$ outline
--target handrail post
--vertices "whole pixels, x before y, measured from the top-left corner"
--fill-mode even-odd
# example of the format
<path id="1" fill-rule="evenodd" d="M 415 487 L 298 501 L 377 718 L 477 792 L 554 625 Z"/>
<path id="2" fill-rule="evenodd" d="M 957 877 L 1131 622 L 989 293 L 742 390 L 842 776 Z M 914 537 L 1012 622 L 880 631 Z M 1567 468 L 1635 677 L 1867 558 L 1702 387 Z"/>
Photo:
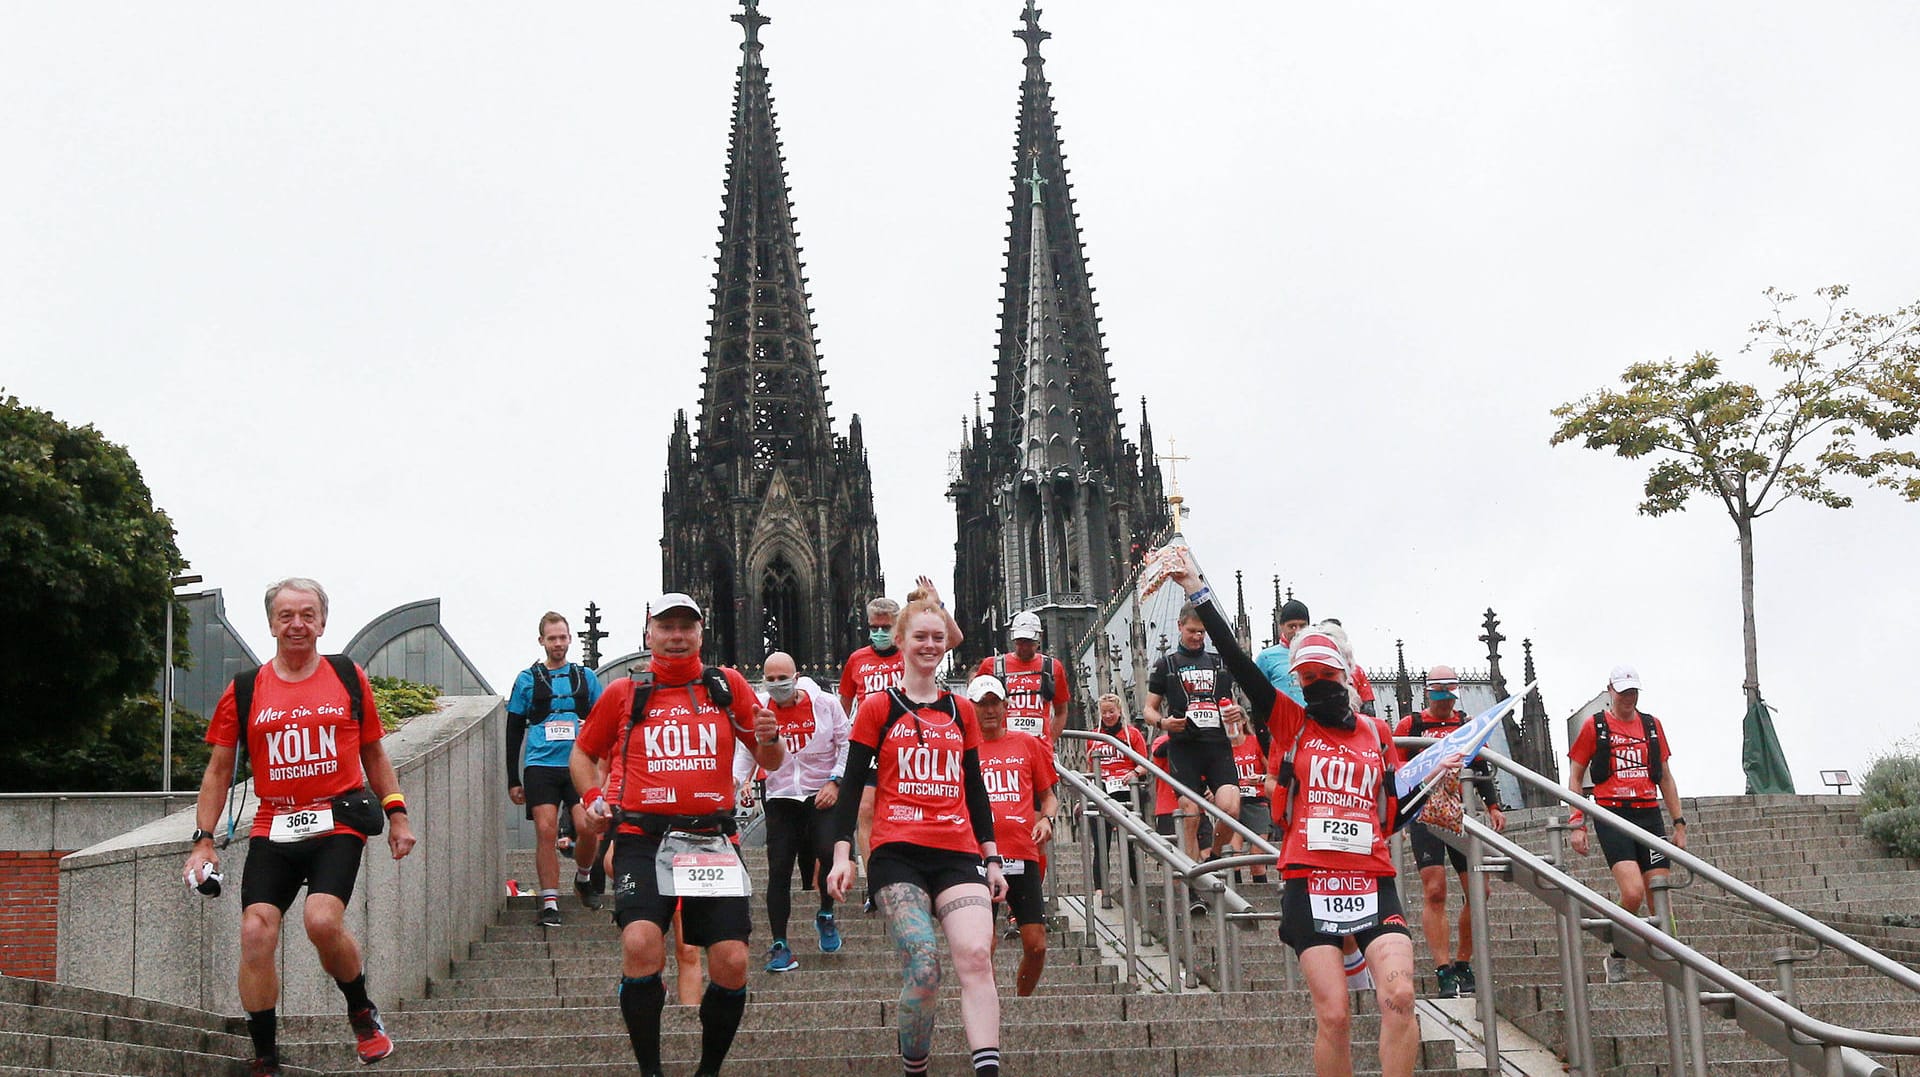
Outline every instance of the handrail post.
<path id="1" fill-rule="evenodd" d="M 1104 819 L 1093 802 L 1088 799 L 1083 801 L 1085 839 L 1081 844 L 1081 855 L 1086 892 L 1083 907 L 1083 920 L 1091 943 L 1097 936 L 1095 925 L 1098 918 L 1098 911 L 1093 892 L 1096 880 L 1092 864 L 1094 857 L 1092 851 L 1098 842 L 1104 840 Z"/>
<path id="2" fill-rule="evenodd" d="M 1790 1005 L 1797 1006 L 1794 978 L 1794 966 L 1798 958 L 1791 946 L 1784 946 L 1774 950 L 1771 959 L 1776 971 L 1780 997 Z M 1802 1072 L 1789 1051 L 1786 1056 L 1786 1077 L 1797 1077 Z"/>
<path id="3" fill-rule="evenodd" d="M 1669 1043 L 1671 1074 L 1681 1075 L 1689 1073 L 1689 1055 L 1686 1039 L 1687 1022 L 1682 1013 L 1681 990 L 1662 978 L 1662 991 Z M 1664 876 L 1648 881 L 1648 900 L 1656 927 L 1670 935 L 1669 878 Z M 1675 960 L 1671 955 L 1649 948 L 1649 960 Z M 1707 1077 L 1703 1072 L 1694 1077 Z"/>
<path id="4" fill-rule="evenodd" d="M 1495 971 L 1487 903 L 1489 892 L 1483 843 L 1478 836 L 1470 831 L 1468 837 L 1468 908 L 1482 972 L 1476 979 L 1477 1006 L 1482 1024 L 1482 1036 L 1485 1070 L 1493 1077 L 1500 1075 L 1498 1035 L 1494 996 Z M 1478 793 L 1470 783 L 1462 783 L 1467 810 L 1477 807 Z"/>
<path id="5" fill-rule="evenodd" d="M 1138 955 L 1137 938 L 1140 928 L 1140 923 L 1135 914 L 1135 889 L 1125 871 L 1117 870 L 1109 848 L 1106 866 L 1110 875 L 1117 876 L 1121 892 L 1122 919 L 1126 952 L 1128 986 L 1138 986 Z M 1132 834 L 1122 829 L 1120 836 L 1120 850 L 1123 856 L 1130 855 L 1134 839 Z"/>
<path id="6" fill-rule="evenodd" d="M 1578 908 L 1569 896 L 1557 913 L 1560 938 L 1566 1044 L 1565 1050 L 1569 1065 L 1583 1077 L 1598 1077 L 1589 1026 L 1589 1009 L 1583 939 Z M 1553 818 L 1548 823 L 1551 853 L 1556 867 L 1564 870 L 1567 859 L 1566 832 L 1569 828 L 1563 818 Z"/>
<path id="7" fill-rule="evenodd" d="M 1171 864 L 1161 863 L 1165 892 L 1163 914 L 1163 942 L 1168 954 L 1168 971 L 1174 982 L 1175 993 L 1184 993 L 1186 985 L 1184 968 L 1191 962 L 1190 950 L 1183 952 L 1176 940 L 1176 920 L 1184 921 L 1184 911 L 1178 907 L 1178 894 Z"/>
<path id="8" fill-rule="evenodd" d="M 1229 924 L 1226 918 L 1225 902 L 1222 897 L 1225 886 L 1219 879 L 1210 877 L 1207 882 L 1209 912 L 1216 936 L 1216 950 L 1215 961 L 1218 990 L 1223 993 L 1231 993 L 1239 990 L 1232 965 L 1228 934 Z"/>

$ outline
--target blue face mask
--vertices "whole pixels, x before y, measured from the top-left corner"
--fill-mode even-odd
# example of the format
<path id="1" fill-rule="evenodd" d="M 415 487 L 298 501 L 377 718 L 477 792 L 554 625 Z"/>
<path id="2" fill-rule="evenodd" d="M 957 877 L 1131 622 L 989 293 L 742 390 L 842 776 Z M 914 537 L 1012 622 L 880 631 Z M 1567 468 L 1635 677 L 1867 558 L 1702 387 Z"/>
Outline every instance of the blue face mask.
<path id="1" fill-rule="evenodd" d="M 1458 697 L 1456 693 L 1452 691 L 1436 689 L 1429 689 L 1427 693 L 1430 700 L 1438 701 L 1445 700 L 1456 700 Z"/>
<path id="2" fill-rule="evenodd" d="M 885 650 L 893 646 L 893 632 L 891 628 L 870 628 L 870 640 L 873 647 L 879 650 Z"/>

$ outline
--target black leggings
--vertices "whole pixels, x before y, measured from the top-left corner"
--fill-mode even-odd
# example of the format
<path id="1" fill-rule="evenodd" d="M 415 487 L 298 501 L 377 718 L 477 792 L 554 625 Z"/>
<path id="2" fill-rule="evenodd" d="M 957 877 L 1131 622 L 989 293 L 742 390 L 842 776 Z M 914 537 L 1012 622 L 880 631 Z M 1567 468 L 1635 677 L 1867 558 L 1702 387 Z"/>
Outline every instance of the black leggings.
<path id="1" fill-rule="evenodd" d="M 795 864 L 803 848 L 813 854 L 808 859 L 825 868 L 832 865 L 831 811 L 816 809 L 812 796 L 803 801 L 783 798 L 768 798 L 765 803 L 767 853 L 769 867 L 766 898 L 771 939 L 785 939 L 791 912 L 791 892 Z M 819 886 L 820 912 L 833 912 L 833 902 L 824 886 Z"/>
<path id="2" fill-rule="evenodd" d="M 1096 824 L 1105 830 L 1105 840 L 1093 841 L 1093 869 L 1097 888 L 1110 893 L 1107 883 L 1107 864 L 1113 844 L 1125 842 L 1119 825 L 1102 817 Z M 1134 850 L 1131 843 L 1126 843 L 1125 849 L 1129 879 L 1137 884 L 1139 880 L 1138 867 L 1138 855 Z M 1130 797 L 1122 793 L 1113 798 L 1124 804 L 1130 803 Z"/>

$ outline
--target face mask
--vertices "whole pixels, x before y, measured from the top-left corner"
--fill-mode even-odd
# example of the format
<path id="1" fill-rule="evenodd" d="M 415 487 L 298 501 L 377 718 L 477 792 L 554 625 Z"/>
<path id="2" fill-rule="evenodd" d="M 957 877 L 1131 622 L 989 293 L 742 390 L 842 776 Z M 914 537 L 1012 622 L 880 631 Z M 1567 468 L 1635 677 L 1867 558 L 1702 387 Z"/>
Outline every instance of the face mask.
<path id="1" fill-rule="evenodd" d="M 878 650 L 885 650 L 891 648 L 893 644 L 893 632 L 891 628 L 871 628 L 870 633 L 870 640 L 873 647 Z"/>
<path id="2" fill-rule="evenodd" d="M 1447 700 L 1456 700 L 1458 697 L 1456 693 L 1452 691 L 1435 689 L 1429 689 L 1427 694 L 1430 700 L 1438 701 Z"/>
<path id="3" fill-rule="evenodd" d="M 1302 692 L 1305 699 L 1305 710 L 1309 718 L 1325 726 L 1349 730 L 1355 728 L 1355 719 L 1347 687 L 1335 680 L 1328 679 L 1316 681 L 1303 687 Z"/>
<path id="4" fill-rule="evenodd" d="M 784 704 L 789 702 L 794 698 L 797 686 L 795 680 L 789 678 L 771 679 L 765 683 L 770 697 L 773 701 Z"/>

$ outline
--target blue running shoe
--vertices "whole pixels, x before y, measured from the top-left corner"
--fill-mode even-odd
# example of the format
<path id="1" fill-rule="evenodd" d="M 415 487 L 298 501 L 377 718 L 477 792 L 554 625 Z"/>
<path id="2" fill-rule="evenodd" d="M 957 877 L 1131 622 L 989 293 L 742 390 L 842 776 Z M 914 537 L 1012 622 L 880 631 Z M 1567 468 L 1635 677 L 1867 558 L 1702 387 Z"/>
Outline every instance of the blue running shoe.
<path id="1" fill-rule="evenodd" d="M 824 953 L 836 953 L 841 949 L 842 941 L 834 914 L 826 911 L 816 914 L 816 927 L 818 932 L 820 949 Z"/>
<path id="2" fill-rule="evenodd" d="M 768 960 L 765 967 L 768 973 L 781 973 L 793 971 L 800 967 L 785 939 L 777 939 L 770 948 Z"/>

